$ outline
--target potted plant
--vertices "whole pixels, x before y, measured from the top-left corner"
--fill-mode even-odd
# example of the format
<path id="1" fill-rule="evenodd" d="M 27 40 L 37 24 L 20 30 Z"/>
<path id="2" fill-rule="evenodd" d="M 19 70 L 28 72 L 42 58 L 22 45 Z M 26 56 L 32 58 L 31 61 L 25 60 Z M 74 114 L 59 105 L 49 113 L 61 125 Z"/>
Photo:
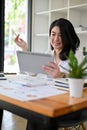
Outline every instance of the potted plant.
<path id="1" fill-rule="evenodd" d="M 75 53 L 71 50 L 70 49 L 68 60 L 69 65 L 70 69 L 68 70 L 69 72 L 69 83 L 70 91 L 70 95 L 74 97 L 81 97 L 82 96 L 84 81 L 84 77 L 87 76 L 87 70 L 86 72 L 87 66 L 87 55 L 83 58 L 81 63 L 78 63 L 78 60 L 74 54 Z"/>

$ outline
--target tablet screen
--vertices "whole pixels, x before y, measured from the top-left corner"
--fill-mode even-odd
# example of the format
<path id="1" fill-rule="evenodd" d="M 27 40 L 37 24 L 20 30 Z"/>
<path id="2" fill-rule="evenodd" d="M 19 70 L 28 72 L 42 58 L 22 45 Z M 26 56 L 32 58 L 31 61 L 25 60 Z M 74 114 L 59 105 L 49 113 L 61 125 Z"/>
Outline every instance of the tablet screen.
<path id="1" fill-rule="evenodd" d="M 45 65 L 49 64 L 47 63 L 51 61 L 52 62 L 54 62 L 54 59 L 52 55 L 43 53 L 26 52 L 22 51 L 17 51 L 18 62 L 19 66 L 20 72 L 26 72 L 41 73 L 46 73 L 42 70 L 42 66 Z"/>

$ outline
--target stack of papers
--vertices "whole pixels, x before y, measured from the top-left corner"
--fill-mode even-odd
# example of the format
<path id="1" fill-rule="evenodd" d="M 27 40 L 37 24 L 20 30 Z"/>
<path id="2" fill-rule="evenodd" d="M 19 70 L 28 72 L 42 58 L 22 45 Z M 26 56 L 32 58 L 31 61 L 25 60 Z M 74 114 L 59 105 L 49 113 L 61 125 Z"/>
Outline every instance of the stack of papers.
<path id="1" fill-rule="evenodd" d="M 69 89 L 68 79 L 66 78 L 60 78 L 55 80 L 55 85 L 54 83 L 55 87 L 62 89 L 67 90 Z"/>
<path id="2" fill-rule="evenodd" d="M 0 94 L 10 97 L 17 100 L 24 101 L 29 101 L 38 99 L 47 98 L 47 97 L 61 94 L 66 93 L 65 91 L 57 89 L 58 88 L 53 87 L 53 81 L 47 79 L 35 77 L 30 77 L 31 76 L 27 77 L 20 77 L 22 78 L 17 77 L 19 78 L 15 77 L 16 78 L 12 77 L 6 79 L 8 80 L 1 80 L 0 85 Z"/>
<path id="3" fill-rule="evenodd" d="M 55 80 L 55 84 L 54 84 L 56 88 L 59 88 L 65 90 L 69 90 L 69 87 L 68 78 L 60 78 Z M 84 89 L 87 88 L 87 79 L 84 79 Z"/>
<path id="4" fill-rule="evenodd" d="M 1 80 L 0 83 L 0 94 L 4 95 L 17 100 L 24 101 L 28 101 L 40 99 L 50 97 L 48 96 L 53 96 L 66 93 L 68 92 L 64 90 L 69 90 L 69 88 L 68 79 L 64 78 L 54 79 L 48 78 L 41 76 L 43 77 L 38 76 L 40 77 L 35 76 L 37 77 L 19 75 L 17 76 L 5 77 L 8 79 L 6 80 Z M 83 88 L 86 88 L 87 87 L 86 83 L 87 85 L 87 80 L 85 80 L 85 87 Z"/>

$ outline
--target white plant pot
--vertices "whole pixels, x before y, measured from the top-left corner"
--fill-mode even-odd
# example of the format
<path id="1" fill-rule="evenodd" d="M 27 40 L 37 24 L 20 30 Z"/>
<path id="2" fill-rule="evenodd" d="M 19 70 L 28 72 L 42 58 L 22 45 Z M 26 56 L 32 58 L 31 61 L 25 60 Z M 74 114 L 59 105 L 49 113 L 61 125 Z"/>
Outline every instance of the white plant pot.
<path id="1" fill-rule="evenodd" d="M 84 79 L 78 79 L 71 78 L 67 79 L 69 80 L 69 86 L 70 96 L 75 97 L 82 97 L 83 95 L 83 91 Z"/>

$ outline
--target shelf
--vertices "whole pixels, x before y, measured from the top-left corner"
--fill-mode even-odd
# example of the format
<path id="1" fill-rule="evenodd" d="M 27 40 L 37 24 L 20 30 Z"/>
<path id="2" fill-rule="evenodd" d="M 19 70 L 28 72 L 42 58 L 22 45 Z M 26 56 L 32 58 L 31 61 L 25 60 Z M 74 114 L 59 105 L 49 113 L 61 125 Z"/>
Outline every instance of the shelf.
<path id="1" fill-rule="evenodd" d="M 69 19 L 75 28 L 80 26 L 81 25 L 85 27 L 87 27 L 87 0 L 42 0 L 33 0 L 33 15 L 32 36 L 32 44 L 33 51 L 40 51 L 44 52 L 45 48 L 47 51 L 49 48 L 49 27 L 52 21 L 59 18 L 64 18 Z M 81 49 L 84 45 L 85 46 L 87 47 L 86 40 L 87 42 L 87 30 L 83 30 L 85 31 L 79 29 L 79 30 L 76 31 L 80 39 L 81 43 Z M 38 48 L 40 45 L 40 49 Z"/>
<path id="2" fill-rule="evenodd" d="M 44 11 L 40 12 L 37 12 L 36 15 L 47 15 L 48 16 L 50 11 Z"/>
<path id="3" fill-rule="evenodd" d="M 36 15 L 35 18 L 35 25 L 39 25 L 37 26 L 35 26 L 35 30 L 34 33 L 37 34 L 48 33 L 49 19 L 50 18 L 46 15 L 42 16 L 44 15 L 38 16 L 40 15 Z"/>
<path id="4" fill-rule="evenodd" d="M 47 51 L 48 45 L 48 37 L 44 37 L 40 36 L 42 37 L 37 37 L 35 36 L 33 41 L 34 43 L 32 46 L 32 50 L 35 52 L 39 52 L 43 53 Z"/>
<path id="5" fill-rule="evenodd" d="M 68 7 L 68 1 L 66 0 L 51 0 L 51 10 L 64 8 Z"/>
<path id="6" fill-rule="evenodd" d="M 61 9 L 56 9 L 49 11 L 51 12 L 55 12 L 53 13 L 57 12 L 58 14 L 58 12 L 65 13 L 66 11 L 66 14 L 68 9 L 66 8 L 59 8 Z"/>
<path id="7" fill-rule="evenodd" d="M 70 2 L 69 6 L 79 6 L 80 5 L 87 4 L 87 0 L 69 0 L 69 4 Z"/>
<path id="8" fill-rule="evenodd" d="M 81 11 L 87 11 L 87 4 L 81 4 L 83 5 L 80 5 L 76 6 L 78 5 L 74 6 L 70 6 L 69 9 L 73 9 Z"/>
<path id="9" fill-rule="evenodd" d="M 36 34 L 36 36 L 41 37 L 48 37 L 50 35 L 46 33 L 43 34 L 39 33 L 41 34 Z"/>
<path id="10" fill-rule="evenodd" d="M 83 34 L 87 35 L 87 31 L 76 31 L 78 35 L 79 34 L 82 34 L 85 35 Z"/>
<path id="11" fill-rule="evenodd" d="M 51 21 L 52 19 L 51 23 L 53 20 L 63 17 L 61 18 L 67 18 L 67 13 L 65 12 L 52 12 L 50 16 L 51 16 Z"/>
<path id="12" fill-rule="evenodd" d="M 50 11 L 49 10 L 49 0 L 33 0 L 33 4 L 35 12 Z"/>

